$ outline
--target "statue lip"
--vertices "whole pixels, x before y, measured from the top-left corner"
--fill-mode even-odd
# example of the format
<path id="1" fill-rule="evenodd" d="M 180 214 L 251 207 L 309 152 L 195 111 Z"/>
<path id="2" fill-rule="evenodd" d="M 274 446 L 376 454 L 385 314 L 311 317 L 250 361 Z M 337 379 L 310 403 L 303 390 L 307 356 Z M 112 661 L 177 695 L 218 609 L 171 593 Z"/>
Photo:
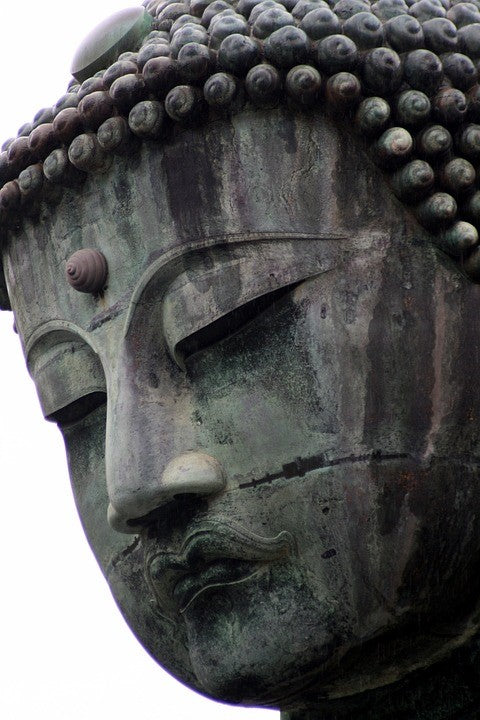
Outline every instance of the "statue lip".
<path id="1" fill-rule="evenodd" d="M 181 576 L 175 584 L 172 593 L 173 599 L 179 610 L 180 614 L 184 613 L 194 602 L 199 596 L 208 590 L 244 583 L 261 573 L 266 565 L 230 559 L 222 559 L 209 563 Z"/>
<path id="2" fill-rule="evenodd" d="M 273 562 L 286 560 L 296 552 L 295 540 L 289 532 L 283 531 L 272 537 L 261 536 L 235 523 L 220 519 L 196 524 L 187 533 L 178 552 L 170 552 L 154 547 L 152 552 L 147 552 L 145 559 L 145 576 L 161 610 L 169 613 L 183 613 L 199 595 L 208 589 L 243 583 L 255 576 Z"/>

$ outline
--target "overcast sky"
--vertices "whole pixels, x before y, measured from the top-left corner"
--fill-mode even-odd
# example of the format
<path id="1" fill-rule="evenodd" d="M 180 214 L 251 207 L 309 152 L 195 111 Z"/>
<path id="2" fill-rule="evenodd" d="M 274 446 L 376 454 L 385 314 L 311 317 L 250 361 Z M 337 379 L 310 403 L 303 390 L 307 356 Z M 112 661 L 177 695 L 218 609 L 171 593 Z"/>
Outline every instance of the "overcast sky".
<path id="1" fill-rule="evenodd" d="M 2 520 L 0 614 L 0 718 L 14 720 L 182 720 L 277 720 L 277 712 L 238 709 L 216 704 L 188 690 L 162 671 L 138 644 L 121 617 L 84 538 L 70 492 L 62 439 L 56 427 L 43 421 L 32 382 L 27 375 L 17 336 L 13 333 L 11 313 L 0 313 L 0 463 Z M 0 68 L 2 95 L 0 119 L 0 142 L 14 135 L 23 123 L 30 120 L 39 109 L 53 104 L 66 91 L 72 54 L 86 34 L 103 19 L 121 8 L 139 4 L 133 0 L 84 0 L 74 3 L 63 0 L 38 0 L 18 4 L 0 0 Z"/>

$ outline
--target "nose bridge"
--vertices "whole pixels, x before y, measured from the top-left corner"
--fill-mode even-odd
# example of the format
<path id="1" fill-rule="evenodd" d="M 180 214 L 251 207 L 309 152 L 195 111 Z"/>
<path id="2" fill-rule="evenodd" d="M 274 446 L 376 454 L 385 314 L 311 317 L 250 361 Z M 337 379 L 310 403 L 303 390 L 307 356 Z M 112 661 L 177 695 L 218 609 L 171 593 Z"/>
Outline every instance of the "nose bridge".
<path id="1" fill-rule="evenodd" d="M 192 416 L 191 399 L 186 383 L 180 374 L 178 383 L 172 381 L 171 373 L 161 369 L 156 358 L 156 373 L 152 381 L 150 369 L 138 367 L 138 355 L 135 364 L 120 363 L 109 388 L 106 439 L 106 466 L 107 488 L 110 502 L 109 522 L 117 530 L 126 531 L 135 525 L 135 520 L 147 514 L 181 494 L 195 494 L 204 495 L 221 491 L 225 483 L 223 469 L 217 461 L 197 446 Z"/>

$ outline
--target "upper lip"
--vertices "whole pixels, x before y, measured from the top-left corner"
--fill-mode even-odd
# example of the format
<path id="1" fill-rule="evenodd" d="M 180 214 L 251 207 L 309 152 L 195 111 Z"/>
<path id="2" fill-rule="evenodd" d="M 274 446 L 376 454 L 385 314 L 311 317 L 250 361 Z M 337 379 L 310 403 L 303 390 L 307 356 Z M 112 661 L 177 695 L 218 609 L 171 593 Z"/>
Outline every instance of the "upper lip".
<path id="1" fill-rule="evenodd" d="M 295 552 L 295 542 L 290 532 L 282 531 L 275 536 L 267 537 L 261 536 L 234 523 L 223 520 L 201 522 L 193 527 L 187 534 L 178 552 L 166 551 L 155 547 L 146 553 L 145 562 L 146 577 L 161 609 L 169 613 L 176 610 L 182 612 L 198 595 L 209 587 L 216 587 L 242 582 L 258 572 L 261 567 L 271 562 L 286 558 Z"/>

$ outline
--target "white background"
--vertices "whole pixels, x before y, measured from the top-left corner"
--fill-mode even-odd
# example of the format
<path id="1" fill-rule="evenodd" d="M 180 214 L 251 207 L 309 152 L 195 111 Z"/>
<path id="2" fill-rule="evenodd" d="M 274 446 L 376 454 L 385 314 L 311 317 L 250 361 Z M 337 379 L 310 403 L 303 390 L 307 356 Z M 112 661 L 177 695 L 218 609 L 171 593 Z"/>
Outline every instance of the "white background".
<path id="1" fill-rule="evenodd" d="M 27 374 L 17 337 L 12 330 L 12 314 L 0 312 L 0 519 L 1 523 L 0 638 L 0 717 L 4 720 L 186 720 L 276 720 L 278 713 L 234 708 L 213 703 L 188 690 L 162 671 L 141 648 L 120 616 L 84 538 L 71 497 L 61 437 L 56 428 L 42 420 L 33 385 Z M 0 142 L 11 136 L 41 108 L 52 104 L 66 91 L 72 54 L 86 34 L 98 23 L 117 10 L 137 4 L 136 0 L 33 0 L 16 4 L 0 0 Z"/>

